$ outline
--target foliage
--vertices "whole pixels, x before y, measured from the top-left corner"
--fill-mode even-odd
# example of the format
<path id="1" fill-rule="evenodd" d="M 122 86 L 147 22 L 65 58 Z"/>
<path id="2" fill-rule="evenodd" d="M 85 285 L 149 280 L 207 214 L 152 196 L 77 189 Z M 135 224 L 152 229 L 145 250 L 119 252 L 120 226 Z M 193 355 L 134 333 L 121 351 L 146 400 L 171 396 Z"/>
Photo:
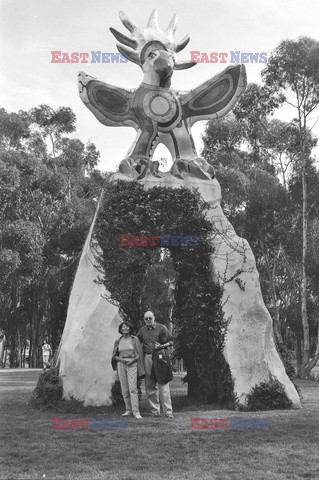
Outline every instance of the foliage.
<path id="1" fill-rule="evenodd" d="M 290 379 L 292 381 L 296 376 L 296 371 L 291 361 L 291 357 L 289 354 L 289 349 L 281 345 L 277 342 L 276 345 L 277 350 L 282 360 L 284 367 L 285 367 L 285 371 L 287 375 Z"/>
<path id="2" fill-rule="evenodd" d="M 153 256 L 151 264 L 147 268 L 142 286 L 142 290 L 141 305 L 145 306 L 146 311 L 148 308 L 148 304 L 152 306 L 152 309 L 158 322 L 166 324 L 168 320 L 172 318 L 172 312 L 174 304 L 174 296 L 176 281 L 176 275 L 171 255 L 169 249 L 164 249 Z"/>
<path id="3" fill-rule="evenodd" d="M 136 330 L 143 325 L 142 320 L 144 311 L 149 308 L 155 310 L 153 303 L 158 307 L 171 300 L 167 286 L 173 285 L 175 292 L 175 303 L 172 319 L 178 353 L 183 360 L 188 373 L 188 395 L 203 398 L 210 402 L 218 399 L 224 401 L 226 393 L 225 377 L 230 375 L 222 353 L 226 328 L 220 305 L 221 290 L 211 281 L 210 265 L 211 245 L 209 238 L 213 231 L 213 225 L 204 217 L 207 205 L 202 202 L 198 193 L 185 188 L 175 189 L 156 187 L 146 191 L 137 181 L 130 183 L 119 181 L 108 186 L 97 222 L 96 237 L 102 252 L 97 259 L 101 268 L 105 273 L 101 278 L 109 294 L 111 300 L 121 307 L 124 315 L 130 318 Z M 125 232 L 135 236 L 168 234 L 185 236 L 196 234 L 198 245 L 194 247 L 186 246 L 165 248 L 166 253 L 161 261 L 161 249 L 154 247 L 120 247 L 120 236 Z M 163 264 L 161 285 L 153 282 L 154 289 L 147 290 L 148 283 Z M 160 304 L 154 301 L 156 290 L 163 293 Z M 160 319 L 168 326 L 170 318 L 168 313 Z M 232 385 L 230 380 L 227 390 L 232 391 Z"/>
<path id="4" fill-rule="evenodd" d="M 269 410 L 280 409 L 290 409 L 292 406 L 292 402 L 288 398 L 286 394 L 283 385 L 277 380 L 271 379 L 267 382 L 263 382 L 256 386 L 252 388 L 251 392 L 247 396 L 247 404 L 244 410 L 251 411 Z"/>
<path id="5" fill-rule="evenodd" d="M 62 399 L 63 393 L 63 384 L 62 379 L 59 375 L 59 368 L 51 368 L 46 370 L 40 375 L 32 396 L 31 403 L 33 406 L 40 407 L 46 407 L 50 408 L 54 406 Z"/>
<path id="6" fill-rule="evenodd" d="M 150 265 L 158 263 L 160 252 L 158 248 L 152 247 L 120 247 L 120 234 L 127 233 L 138 236 L 145 235 L 159 235 L 163 233 L 186 236 L 196 234 L 198 238 L 199 245 L 203 242 L 206 234 L 211 231 L 212 227 L 210 223 L 202 214 L 207 206 L 199 201 L 199 195 L 192 192 L 188 189 L 184 188 L 174 190 L 161 187 L 156 187 L 149 190 L 144 190 L 143 186 L 136 182 L 128 183 L 121 181 L 110 185 L 105 193 L 103 204 L 97 221 L 96 232 L 97 241 L 103 252 L 99 259 L 100 264 L 105 274 L 103 282 L 110 294 L 112 300 L 120 305 L 124 313 L 128 315 L 136 328 L 141 326 L 141 319 L 145 310 L 150 305 L 148 300 L 142 305 L 140 301 L 142 294 L 144 278 L 147 269 Z M 172 256 L 176 250 L 183 250 L 195 255 L 198 247 L 182 246 L 184 247 L 171 247 L 170 252 Z M 166 317 L 164 324 L 168 321 Z"/>
<path id="7" fill-rule="evenodd" d="M 239 235 L 248 240 L 255 255 L 264 300 L 272 316 L 276 343 L 289 372 L 293 373 L 289 365 L 297 359 L 297 375 L 301 376 L 301 346 L 309 331 L 309 354 L 312 358 L 309 368 L 314 366 L 319 357 L 318 328 L 318 302 L 317 221 L 319 212 L 318 195 L 319 176 L 310 155 L 317 142 L 307 125 L 308 114 L 317 107 L 319 96 L 316 68 L 318 60 L 318 41 L 302 38 L 296 41 L 283 41 L 272 55 L 263 74 L 264 85 L 250 84 L 237 103 L 232 113 L 222 119 L 209 121 L 205 131 L 203 156 L 214 166 L 217 178 L 221 185 L 223 209 Z M 286 101 L 290 102 L 293 92 L 295 96 L 295 106 L 299 106 L 297 118 L 288 123 L 268 117 Z M 305 331 L 302 327 L 302 318 L 307 318 Z M 305 267 L 307 274 L 306 283 L 304 272 Z"/>
<path id="8" fill-rule="evenodd" d="M 177 250 L 173 252 L 173 260 L 178 276 L 176 288 L 176 305 L 172 316 L 175 321 L 178 343 L 177 355 L 183 358 L 187 373 L 188 391 L 190 396 L 201 398 L 209 402 L 220 401 L 227 404 L 232 401 L 233 384 L 228 366 L 224 359 L 223 352 L 227 323 L 224 319 L 220 302 L 222 293 L 220 287 L 211 281 L 211 273 L 209 269 L 209 257 L 211 249 L 207 241 L 191 255 L 188 251 Z"/>
<path id="9" fill-rule="evenodd" d="M 280 89 L 284 90 L 290 87 L 294 92 L 303 91 L 307 96 L 302 100 L 309 103 L 307 108 L 311 108 L 313 104 L 318 102 L 318 96 L 317 83 L 319 79 L 318 69 L 319 65 L 319 42 L 309 37 L 301 37 L 296 40 L 285 40 L 281 42 L 272 54 L 269 59 L 266 67 L 262 74 L 265 80 L 266 85 L 272 88 Z"/>
<path id="10" fill-rule="evenodd" d="M 29 112 L 7 113 L 4 109 L 0 109 L 0 265 L 4 274 L 0 281 L 0 327 L 4 330 L 6 347 L 10 353 L 10 366 L 19 366 L 28 345 L 30 349 L 30 366 L 37 367 L 41 361 L 41 342 L 47 337 L 54 349 L 58 346 L 65 319 L 69 293 L 78 259 L 96 206 L 96 201 L 105 179 L 96 168 L 99 154 L 93 144 L 84 145 L 79 139 L 70 139 L 67 135 L 75 130 L 75 115 L 68 107 L 61 107 L 56 110 L 42 104 Z M 50 139 L 52 148 L 49 152 Z"/>
<path id="11" fill-rule="evenodd" d="M 311 116 L 319 106 L 319 76 L 318 72 L 319 58 L 319 41 L 306 37 L 301 37 L 296 40 L 286 40 L 281 43 L 270 56 L 268 63 L 262 74 L 266 85 L 270 88 L 271 92 L 282 92 L 285 102 L 296 109 L 297 118 L 292 121 L 297 125 L 299 143 L 297 160 L 295 166 L 295 170 L 301 178 L 302 193 L 301 224 L 302 238 L 299 256 L 301 265 L 300 286 L 300 301 L 302 329 L 302 341 L 301 358 L 298 367 L 298 373 L 304 378 L 308 378 L 311 370 L 316 364 L 319 358 L 319 333 L 318 333 L 316 353 L 311 360 L 311 344 L 309 318 L 307 309 L 309 296 L 308 290 L 309 274 L 308 270 L 309 226 L 308 217 L 312 206 L 309 205 L 309 183 L 308 172 L 311 150 L 316 142 L 311 138 L 311 131 L 315 124 Z"/>

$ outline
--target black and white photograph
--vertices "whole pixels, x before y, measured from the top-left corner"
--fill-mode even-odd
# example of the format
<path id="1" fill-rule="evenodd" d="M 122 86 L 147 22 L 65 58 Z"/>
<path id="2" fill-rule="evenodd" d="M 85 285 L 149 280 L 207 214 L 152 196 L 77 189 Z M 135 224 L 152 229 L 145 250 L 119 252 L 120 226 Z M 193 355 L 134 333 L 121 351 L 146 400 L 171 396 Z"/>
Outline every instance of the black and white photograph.
<path id="1" fill-rule="evenodd" d="M 91 0 L 0 0 L 0 273 L 0 479 L 20 480 L 319 480 L 319 8 L 316 0 L 176 0 Z"/>

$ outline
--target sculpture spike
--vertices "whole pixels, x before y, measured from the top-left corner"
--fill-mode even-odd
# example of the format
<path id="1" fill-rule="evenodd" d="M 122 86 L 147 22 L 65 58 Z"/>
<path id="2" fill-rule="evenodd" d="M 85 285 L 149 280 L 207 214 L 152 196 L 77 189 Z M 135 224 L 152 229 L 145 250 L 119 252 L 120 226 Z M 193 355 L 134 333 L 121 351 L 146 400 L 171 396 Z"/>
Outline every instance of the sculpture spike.
<path id="1" fill-rule="evenodd" d="M 131 33 L 136 32 L 140 30 L 134 23 L 126 14 L 125 12 L 121 10 L 119 13 L 120 18 L 123 24 Z"/>
<path id="2" fill-rule="evenodd" d="M 117 40 L 125 45 L 130 47 L 135 50 L 136 50 L 138 44 L 137 44 L 136 40 L 125 35 L 115 29 L 111 27 L 109 29 L 114 36 Z"/>
<path id="3" fill-rule="evenodd" d="M 178 18 L 177 14 L 174 14 L 174 15 L 171 20 L 166 31 L 169 35 L 174 35 L 175 31 L 176 31 Z"/>
<path id="4" fill-rule="evenodd" d="M 127 16 L 125 12 L 121 10 L 119 13 L 120 18 L 124 26 L 130 31 L 130 35 L 126 35 L 111 27 L 110 31 L 119 42 L 127 47 L 122 46 L 119 51 L 128 58 L 128 60 L 141 66 L 144 63 L 141 57 L 144 47 L 151 42 L 160 42 L 165 48 L 173 53 L 177 53 L 184 49 L 190 39 L 188 35 L 183 38 L 180 42 L 175 41 L 174 36 L 178 18 L 176 13 L 172 18 L 166 31 L 160 29 L 158 24 L 157 11 L 155 8 L 148 19 L 147 28 L 140 28 Z M 189 62 L 185 62 L 177 62 L 175 69 L 178 70 L 192 67 L 194 64 Z"/>
<path id="5" fill-rule="evenodd" d="M 198 63 L 193 62 L 181 61 L 179 62 L 175 62 L 174 69 L 175 70 L 182 70 L 190 68 L 196 65 Z"/>
<path id="6" fill-rule="evenodd" d="M 156 28 L 154 29 L 159 30 L 157 15 L 157 11 L 155 8 L 151 14 L 148 21 L 147 26 L 149 28 Z"/>
<path id="7" fill-rule="evenodd" d="M 139 65 L 140 65 L 139 56 L 135 51 L 131 49 L 118 44 L 116 45 L 119 52 L 123 55 L 130 61 Z"/>
<path id="8" fill-rule="evenodd" d="M 177 53 L 184 49 L 190 40 L 190 36 L 188 35 L 186 35 L 176 46 L 176 53 Z"/>

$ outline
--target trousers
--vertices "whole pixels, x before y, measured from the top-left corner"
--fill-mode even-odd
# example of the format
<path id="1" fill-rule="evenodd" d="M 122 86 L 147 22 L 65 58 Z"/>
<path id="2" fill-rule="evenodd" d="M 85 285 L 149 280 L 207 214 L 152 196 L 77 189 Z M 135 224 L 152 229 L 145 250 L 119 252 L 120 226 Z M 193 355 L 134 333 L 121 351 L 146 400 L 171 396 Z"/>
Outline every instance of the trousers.
<path id="1" fill-rule="evenodd" d="M 49 355 L 49 353 L 47 354 L 43 354 L 43 366 L 44 368 L 48 366 L 49 360 L 50 353 Z"/>
<path id="2" fill-rule="evenodd" d="M 132 365 L 128 365 L 121 362 L 118 362 L 117 366 L 118 370 L 118 374 L 121 386 L 121 390 L 123 398 L 125 403 L 126 411 L 133 412 L 134 415 L 139 413 L 139 405 L 137 383 L 137 364 L 135 363 Z"/>
<path id="3" fill-rule="evenodd" d="M 165 415 L 172 415 L 172 406 L 170 392 L 169 383 L 165 384 L 158 384 L 150 379 L 153 361 L 152 360 L 152 355 L 146 354 L 144 359 L 145 365 L 145 387 L 148 400 L 152 413 L 156 415 L 160 415 L 160 402 Z"/>

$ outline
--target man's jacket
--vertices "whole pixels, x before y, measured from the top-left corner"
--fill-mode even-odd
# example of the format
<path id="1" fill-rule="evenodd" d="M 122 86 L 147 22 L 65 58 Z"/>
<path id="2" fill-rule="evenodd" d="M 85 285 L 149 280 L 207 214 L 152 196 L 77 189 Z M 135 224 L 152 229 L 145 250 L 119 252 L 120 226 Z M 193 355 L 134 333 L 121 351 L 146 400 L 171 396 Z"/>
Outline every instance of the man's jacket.
<path id="1" fill-rule="evenodd" d="M 169 353 L 167 349 L 163 348 L 164 349 L 155 350 L 152 355 L 153 362 L 151 374 L 150 379 L 160 384 L 166 384 L 173 379 L 172 365 L 170 360 Z"/>

